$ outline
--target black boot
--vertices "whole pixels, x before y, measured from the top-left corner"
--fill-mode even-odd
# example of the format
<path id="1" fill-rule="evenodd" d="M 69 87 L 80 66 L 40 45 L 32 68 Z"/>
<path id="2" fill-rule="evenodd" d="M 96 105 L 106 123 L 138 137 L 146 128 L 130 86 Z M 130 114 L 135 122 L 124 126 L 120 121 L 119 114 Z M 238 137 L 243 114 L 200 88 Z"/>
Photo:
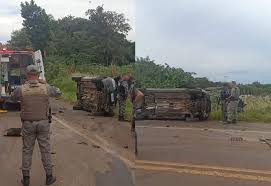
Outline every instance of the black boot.
<path id="1" fill-rule="evenodd" d="M 51 175 L 47 175 L 46 178 L 46 185 L 50 185 L 56 182 L 56 177 Z"/>
<path id="2" fill-rule="evenodd" d="M 22 178 L 21 182 L 23 185 L 24 186 L 29 186 L 30 184 L 30 177 L 28 176 L 23 176 L 23 180 Z"/>

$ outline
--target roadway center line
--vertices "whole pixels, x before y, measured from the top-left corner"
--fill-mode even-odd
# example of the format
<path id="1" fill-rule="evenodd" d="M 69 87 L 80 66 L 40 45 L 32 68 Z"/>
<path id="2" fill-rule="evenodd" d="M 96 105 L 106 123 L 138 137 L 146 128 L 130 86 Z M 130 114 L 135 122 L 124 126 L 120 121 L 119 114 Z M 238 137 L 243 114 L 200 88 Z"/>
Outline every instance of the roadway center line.
<path id="1" fill-rule="evenodd" d="M 206 166 L 202 165 L 182 164 L 178 163 L 160 162 L 152 161 L 136 160 L 135 167 L 135 168 L 139 170 L 152 171 L 168 172 L 172 172 L 180 174 L 185 174 L 200 175 L 230 178 L 242 180 L 269 182 L 271 182 L 271 172 L 262 170 L 245 169 L 226 167 Z"/>
<path id="2" fill-rule="evenodd" d="M 182 168 L 163 167 L 159 167 L 147 165 L 136 165 L 136 169 L 148 171 L 152 171 L 171 172 L 182 174 L 200 175 L 211 176 L 220 177 L 237 179 L 242 180 L 255 181 L 260 182 L 258 181 L 265 182 L 271 182 L 271 177 L 263 176 L 259 175 L 241 174 L 237 172 L 238 173 L 225 172 L 219 171 L 201 170 L 192 169 Z"/>
<path id="3" fill-rule="evenodd" d="M 256 174 L 267 175 L 271 177 L 271 171 L 267 170 L 263 170 L 247 169 L 238 168 L 228 167 L 211 166 L 205 165 L 198 165 L 181 163 L 165 162 L 152 161 L 142 160 L 136 160 L 136 165 L 147 165 L 160 167 L 177 168 L 186 168 L 203 170 L 220 171 L 236 172 L 241 173 L 252 174 Z"/>

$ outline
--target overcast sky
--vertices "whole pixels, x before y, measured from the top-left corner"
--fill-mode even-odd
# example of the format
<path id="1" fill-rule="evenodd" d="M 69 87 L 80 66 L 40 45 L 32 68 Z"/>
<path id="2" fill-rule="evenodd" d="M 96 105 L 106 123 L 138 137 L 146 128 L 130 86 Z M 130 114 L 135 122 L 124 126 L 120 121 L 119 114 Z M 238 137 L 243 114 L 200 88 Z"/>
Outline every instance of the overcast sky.
<path id="1" fill-rule="evenodd" d="M 215 81 L 224 80 L 235 80 L 245 83 L 258 80 L 264 83 L 271 83 L 271 0 L 172 0 L 168 1 L 162 0 L 151 1 L 143 0 L 137 0 L 136 25 L 137 56 L 149 56 L 157 62 L 162 64 L 167 63 L 176 67 L 180 67 L 189 72 L 195 72 L 200 76 L 206 76 Z"/>
<path id="2" fill-rule="evenodd" d="M 91 0 L 91 4 L 89 0 L 35 0 L 36 3 L 45 9 L 48 14 L 52 14 L 56 18 L 66 17 L 64 16 L 71 15 L 81 17 L 85 17 L 85 13 L 88 8 L 95 8 L 99 5 L 104 4 L 104 8 L 107 10 L 112 10 L 116 11 L 120 13 L 124 13 L 129 20 L 132 27 L 135 28 L 135 4 L 135 0 Z M 20 15 L 20 3 L 23 0 L 0 0 L 1 7 L 0 10 L 0 42 L 5 42 L 10 39 L 11 32 L 22 27 L 21 22 L 22 24 L 22 19 Z M 135 38 L 135 29 L 129 34 L 129 39 L 134 40 Z"/>

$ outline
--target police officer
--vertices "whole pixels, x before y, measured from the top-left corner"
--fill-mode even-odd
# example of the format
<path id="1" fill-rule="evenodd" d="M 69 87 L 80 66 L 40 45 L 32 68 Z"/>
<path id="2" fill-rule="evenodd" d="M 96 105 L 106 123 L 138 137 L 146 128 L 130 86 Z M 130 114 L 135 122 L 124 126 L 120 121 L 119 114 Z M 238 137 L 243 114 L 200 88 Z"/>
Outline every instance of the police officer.
<path id="1" fill-rule="evenodd" d="M 130 82 L 129 89 L 129 94 L 131 98 L 131 100 L 133 104 L 133 116 L 131 130 L 133 133 L 135 130 L 135 124 L 136 114 L 137 110 L 142 109 L 144 105 L 144 99 L 145 97 L 143 93 L 135 87 L 135 83 L 134 82 Z"/>
<path id="2" fill-rule="evenodd" d="M 22 153 L 22 172 L 23 176 L 22 183 L 25 186 L 29 186 L 30 182 L 30 172 L 32 161 L 32 156 L 35 143 L 37 139 L 40 149 L 42 162 L 46 173 L 46 185 L 50 185 L 56 182 L 56 178 L 53 174 L 52 169 L 53 167 L 50 154 L 50 145 L 49 136 L 50 138 L 49 130 L 50 132 L 49 116 L 48 112 L 49 108 L 49 97 L 56 97 L 61 95 L 61 92 L 57 88 L 50 86 L 44 81 L 39 79 L 39 75 L 40 73 L 37 66 L 31 65 L 26 68 L 27 82 L 26 80 L 25 84 L 15 89 L 12 94 L 11 99 L 15 101 L 21 101 L 21 109 L 22 131 L 23 146 Z"/>
<path id="3" fill-rule="evenodd" d="M 103 78 L 102 82 L 104 86 L 104 101 L 105 99 L 104 105 L 104 109 L 105 115 L 111 116 L 115 115 L 113 113 L 113 106 L 116 100 L 115 101 L 116 84 L 115 80 L 113 78 L 109 77 L 108 77 L 104 79 Z"/>
<path id="4" fill-rule="evenodd" d="M 129 83 L 130 77 L 128 75 L 124 74 L 120 80 L 118 84 L 118 93 L 119 109 L 119 121 L 124 121 L 125 112 L 126 102 L 128 97 L 129 89 Z"/>
<path id="5" fill-rule="evenodd" d="M 227 99 L 228 99 L 230 95 L 229 84 L 227 83 L 226 82 L 223 86 L 223 87 L 220 93 L 220 101 L 221 105 L 222 117 L 223 122 L 227 122 Z"/>
<path id="6" fill-rule="evenodd" d="M 235 81 L 231 81 L 233 82 L 230 85 L 230 87 L 231 89 L 229 98 L 227 98 L 228 102 L 227 109 L 227 122 L 228 124 L 232 123 L 236 123 L 237 122 L 237 118 L 238 102 L 240 94 L 240 90 Z"/>

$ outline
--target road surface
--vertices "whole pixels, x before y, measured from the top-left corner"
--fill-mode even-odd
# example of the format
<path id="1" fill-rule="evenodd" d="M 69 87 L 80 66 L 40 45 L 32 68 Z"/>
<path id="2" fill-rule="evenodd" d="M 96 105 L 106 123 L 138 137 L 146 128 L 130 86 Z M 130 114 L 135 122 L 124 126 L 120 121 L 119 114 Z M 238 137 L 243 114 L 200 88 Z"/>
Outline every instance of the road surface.
<path id="1" fill-rule="evenodd" d="M 57 177 L 57 182 L 54 186 L 133 186 L 134 179 L 131 171 L 128 165 L 121 159 L 108 147 L 103 144 L 96 138 L 91 137 L 87 131 L 83 133 L 76 129 L 77 128 L 69 127 L 68 123 L 57 122 L 63 120 L 53 121 L 51 138 L 52 144 L 52 155 L 55 168 L 55 173 Z M 21 177 L 21 169 L 20 171 L 22 142 L 20 137 L 4 137 L 3 134 L 6 129 L 14 127 L 20 127 L 21 123 L 20 122 L 18 113 L 9 112 L 9 113 L 0 115 L 0 164 L 0 186 L 17 186 L 21 185 L 20 181 Z M 37 144 L 33 156 L 33 163 L 31 173 L 31 186 L 43 186 L 45 182 L 45 175 L 41 163 L 39 150 Z"/>
<path id="2" fill-rule="evenodd" d="M 271 147 L 267 144 L 271 138 L 271 126 L 267 124 L 249 124 L 243 123 L 236 125 L 228 125 L 224 126 L 218 122 L 212 122 L 190 123 L 171 121 L 138 121 L 136 130 L 138 138 L 138 158 L 136 162 L 137 169 L 135 173 L 137 186 L 143 186 L 154 185 L 158 186 L 167 185 L 173 186 L 182 184 L 189 186 L 206 185 L 210 186 L 223 185 L 223 186 L 240 185 L 259 186 L 271 184 Z M 260 140 L 267 139 L 266 143 Z"/>
<path id="3" fill-rule="evenodd" d="M 118 123 L 115 118 L 92 117 L 86 112 L 72 110 L 70 105 L 66 105 L 60 102 L 55 102 L 53 106 L 54 120 L 52 127 L 52 153 L 55 170 L 58 180 L 55 186 L 153 186 L 177 186 L 181 185 L 192 186 L 204 185 L 213 186 L 219 185 L 224 186 L 240 185 L 253 186 L 266 186 L 271 184 L 271 148 L 268 144 L 271 138 L 271 124 L 244 123 L 224 126 L 217 122 L 203 122 L 199 123 L 174 121 L 145 121 L 137 122 L 138 149 L 139 153 L 136 161 L 132 155 L 133 149 L 133 139 L 129 130 L 129 123 Z M 19 168 L 21 163 L 21 138 L 9 138 L 2 135 L 7 128 L 20 127 L 19 113 L 10 112 L 6 114 L 0 114 L 0 186 L 20 186 L 21 172 Z M 33 166 L 31 180 L 33 186 L 44 186 L 45 177 L 37 145 L 33 157 Z M 259 140 L 266 140 L 267 143 Z"/>

